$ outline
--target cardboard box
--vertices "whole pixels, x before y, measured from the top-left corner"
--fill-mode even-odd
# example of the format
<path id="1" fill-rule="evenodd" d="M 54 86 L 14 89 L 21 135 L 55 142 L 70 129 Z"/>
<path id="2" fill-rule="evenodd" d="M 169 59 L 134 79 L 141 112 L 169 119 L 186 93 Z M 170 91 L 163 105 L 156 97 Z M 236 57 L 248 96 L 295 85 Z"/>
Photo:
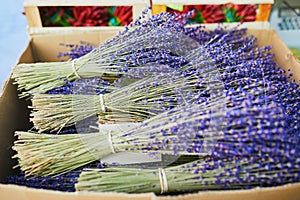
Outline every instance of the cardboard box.
<path id="1" fill-rule="evenodd" d="M 124 5 L 137 4 L 134 7 L 134 15 L 138 15 L 151 1 L 133 0 L 104 1 L 90 0 L 83 1 L 77 0 L 54 0 L 50 1 L 44 0 L 23 0 L 27 18 L 29 23 L 28 32 L 31 38 L 26 48 L 19 59 L 18 63 L 29 63 L 47 61 L 58 61 L 57 53 L 66 50 L 60 43 L 77 43 L 80 41 L 86 41 L 96 45 L 105 40 L 113 36 L 121 28 L 115 27 L 61 27 L 57 28 L 47 27 L 42 27 L 41 24 L 37 6 L 90 5 Z M 120 193 L 66 192 L 30 188 L 22 186 L 0 184 L 0 195 L 1 199 L 18 200 L 33 200 L 50 199 L 63 200 L 116 199 L 154 200 L 155 199 L 162 200 L 166 199 L 187 200 L 197 199 L 210 200 L 300 200 L 300 183 L 294 184 L 287 184 L 279 187 L 257 188 L 247 190 L 221 191 L 209 191 L 180 195 L 155 195 L 154 193 L 132 194 Z M 17 164 L 16 160 L 10 158 L 15 154 L 11 148 L 15 139 L 14 133 L 17 129 L 19 131 L 31 129 L 32 125 L 29 121 L 29 116 L 30 112 L 28 108 L 30 102 L 23 99 L 18 98 L 17 86 L 13 84 L 13 80 L 9 78 L 3 87 L 3 92 L 0 98 L 0 172 L 0 180 L 4 180 L 8 176 L 18 172 L 12 168 Z M 253 34 L 258 37 L 258 42 L 260 46 L 267 45 L 272 45 L 276 61 L 282 68 L 286 69 L 290 68 L 293 73 L 296 80 L 300 81 L 300 63 L 294 58 L 292 53 L 281 40 L 274 30 L 269 29 L 269 23 L 245 23 L 245 26 L 250 27 L 249 34 Z M 171 0 L 155 1 L 153 0 L 153 4 L 181 3 L 181 0 Z M 261 3 L 261 0 L 241 0 L 234 3 Z M 188 4 L 204 4 L 208 1 L 200 0 L 191 0 Z M 219 4 L 229 2 L 226 0 L 214 0 L 209 3 Z M 273 0 L 263 0 L 263 3 L 272 4 Z M 209 24 L 207 28 L 213 28 L 217 25 Z M 237 25 L 234 22 L 232 26 Z"/>
<path id="2" fill-rule="evenodd" d="M 194 199 L 213 200 L 221 199 L 224 200 L 239 200 L 243 199 L 248 200 L 300 200 L 300 183 L 294 184 L 287 184 L 279 187 L 259 188 L 246 190 L 222 191 L 206 191 L 197 193 L 171 196 L 166 195 L 158 196 L 153 193 L 136 194 L 114 193 L 101 193 L 79 192 L 70 193 L 38 189 L 29 188 L 21 186 L 0 184 L 0 195 L 1 199 L 18 200 L 31 200 L 52 199 L 77 200 L 100 199 L 133 199 L 137 200 L 150 199 L 163 199 L 190 200 Z M 29 121 L 29 114 L 30 112 L 28 108 L 29 102 L 24 99 L 19 99 L 18 96 L 17 86 L 13 84 L 13 80 L 9 79 L 4 86 L 2 95 L 0 99 L 0 135 L 1 139 L 0 144 L 0 180 L 4 180 L 6 176 L 16 173 L 18 171 L 11 169 L 18 163 L 10 157 L 15 154 L 11 149 L 14 139 L 14 131 L 19 130 L 28 130 L 32 126 Z M 65 47 L 58 45 L 61 43 L 78 43 L 80 40 L 87 41 L 95 45 L 113 36 L 117 32 L 114 30 L 101 30 L 80 31 L 78 30 L 72 33 L 62 33 L 33 35 L 26 48 L 19 59 L 19 63 L 28 63 L 46 61 L 58 61 L 56 56 L 59 51 L 64 51 Z M 290 68 L 299 82 L 300 78 L 300 63 L 293 57 L 292 53 L 281 40 L 273 29 L 257 30 L 248 30 L 248 33 L 257 36 L 259 45 L 273 45 L 272 51 L 276 54 L 275 59 L 282 68 L 286 69 Z"/>

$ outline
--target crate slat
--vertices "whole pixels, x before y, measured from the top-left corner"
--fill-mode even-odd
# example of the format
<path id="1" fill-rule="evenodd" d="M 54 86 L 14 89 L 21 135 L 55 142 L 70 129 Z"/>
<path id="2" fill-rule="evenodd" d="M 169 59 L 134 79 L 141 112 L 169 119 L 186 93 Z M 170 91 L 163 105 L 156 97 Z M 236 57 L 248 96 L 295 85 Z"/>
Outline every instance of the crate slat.
<path id="1" fill-rule="evenodd" d="M 140 4 L 145 5 L 149 5 L 151 1 L 147 0 L 24 0 L 24 1 L 23 5 L 26 6 L 119 6 L 138 5 Z"/>
<path id="2" fill-rule="evenodd" d="M 37 6 L 28 6 L 24 7 L 24 8 L 26 15 L 26 17 L 28 22 L 28 26 L 31 27 L 42 27 L 42 23 L 39 10 Z"/>
<path id="3" fill-rule="evenodd" d="M 272 7 L 272 4 L 260 4 L 259 7 L 258 12 L 256 16 L 256 21 L 269 21 L 269 19 Z"/>
<path id="4" fill-rule="evenodd" d="M 174 4 L 194 5 L 207 4 L 224 4 L 228 3 L 241 4 L 274 4 L 274 0 L 208 0 L 187 0 L 189 1 L 183 0 L 152 0 L 152 3 L 155 4 L 163 5 Z"/>
<path id="5" fill-rule="evenodd" d="M 23 4 L 27 19 L 29 28 L 34 27 L 34 28 L 39 27 L 43 27 L 41 18 L 39 10 L 39 7 L 48 6 L 132 6 L 132 16 L 133 20 L 139 17 L 146 8 L 150 6 L 150 1 L 146 0 L 100 0 L 102 1 L 96 0 L 84 0 L 86 1 L 78 0 L 24 0 Z"/>

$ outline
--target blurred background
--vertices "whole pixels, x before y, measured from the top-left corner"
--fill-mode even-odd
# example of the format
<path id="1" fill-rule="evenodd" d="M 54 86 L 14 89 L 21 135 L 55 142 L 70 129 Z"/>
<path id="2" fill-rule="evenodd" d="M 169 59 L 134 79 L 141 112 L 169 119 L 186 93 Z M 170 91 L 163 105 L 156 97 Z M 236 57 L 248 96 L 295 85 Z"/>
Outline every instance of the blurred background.
<path id="1" fill-rule="evenodd" d="M 27 21 L 25 16 L 23 13 L 23 0 L 11 0 L 6 2 L 5 6 L 0 6 L 0 21 L 1 25 L 0 34 L 0 82 L 1 86 L 0 93 L 2 93 L 2 86 L 5 81 L 9 78 L 11 68 L 17 63 L 18 59 L 22 52 L 26 47 L 29 40 L 27 33 Z M 300 37 L 300 0 L 275 0 L 269 20 L 272 28 L 276 30 L 279 35 L 297 56 L 299 56 L 300 42 L 299 35 Z M 109 23 L 118 23 L 123 22 L 119 20 L 111 19 L 110 18 Z"/>
<path id="2" fill-rule="evenodd" d="M 29 38 L 26 31 L 27 25 L 27 21 L 25 15 L 22 14 L 23 10 L 23 0 L 11 0 L 4 3 L 0 8 L 0 26 L 1 24 L 0 33 L 0 77 L 1 93 L 2 91 L 2 86 L 4 82 L 9 78 L 11 67 L 17 63 L 18 58 L 27 45 Z"/>

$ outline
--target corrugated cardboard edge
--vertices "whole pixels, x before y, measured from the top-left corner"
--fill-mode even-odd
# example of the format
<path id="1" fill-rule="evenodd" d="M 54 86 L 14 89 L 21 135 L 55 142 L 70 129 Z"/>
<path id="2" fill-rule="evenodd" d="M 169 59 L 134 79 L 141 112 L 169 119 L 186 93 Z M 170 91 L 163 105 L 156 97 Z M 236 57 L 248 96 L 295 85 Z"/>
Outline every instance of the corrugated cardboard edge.
<path id="1" fill-rule="evenodd" d="M 121 193 L 108 192 L 108 193 L 85 192 L 62 192 L 50 190 L 39 189 L 29 188 L 24 186 L 10 185 L 6 185 L 0 184 L 0 193 L 1 199 L 6 200 L 40 200 L 44 199 L 59 200 L 94 200 L 98 199 L 105 200 L 113 200 L 117 199 L 128 200 L 132 199 L 139 200 L 150 200 L 155 199 L 154 193 L 133 194 Z"/>
<path id="2" fill-rule="evenodd" d="M 296 183 L 294 184 L 288 184 L 281 186 L 275 187 L 257 188 L 245 190 L 241 190 L 211 191 L 199 192 L 199 193 L 174 196 L 159 197 L 156 199 L 163 200 L 194 200 L 198 199 L 205 200 L 300 200 L 300 183 Z"/>
<path id="3" fill-rule="evenodd" d="M 157 196 L 153 193 L 132 194 L 111 192 L 107 193 L 95 192 L 62 192 L 49 190 L 29 188 L 24 186 L 10 185 L 6 185 L 0 184 L 0 190 L 1 198 L 8 200 L 32 200 L 34 199 L 39 200 L 44 199 L 67 200 L 92 200 L 98 199 L 105 200 L 120 199 L 124 200 L 128 199 L 143 200 L 194 200 L 198 199 L 205 200 L 300 200 L 300 183 L 296 183 L 276 187 L 262 188 L 256 188 L 247 190 L 225 191 L 208 191 L 191 194 L 180 195 L 172 196 Z"/>

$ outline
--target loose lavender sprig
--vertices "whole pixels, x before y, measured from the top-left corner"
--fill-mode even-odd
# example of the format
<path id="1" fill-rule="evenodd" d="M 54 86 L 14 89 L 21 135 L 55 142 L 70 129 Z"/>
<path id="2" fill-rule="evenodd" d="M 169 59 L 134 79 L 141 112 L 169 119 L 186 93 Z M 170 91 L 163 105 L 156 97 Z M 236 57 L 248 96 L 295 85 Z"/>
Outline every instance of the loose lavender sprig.
<path id="1" fill-rule="evenodd" d="M 288 183 L 299 182 L 300 178 L 300 159 L 293 157 L 293 160 L 286 157 L 277 156 L 273 154 L 262 154 L 260 155 L 251 155 L 244 157 L 230 157 L 221 159 L 217 159 L 209 157 L 181 165 L 171 167 L 167 167 L 163 169 L 141 169 L 118 167 L 117 168 L 111 167 L 103 169 L 87 169 L 81 173 L 78 182 L 75 186 L 77 191 L 117 192 L 136 193 L 150 192 L 161 193 L 171 193 L 194 192 L 204 190 L 227 190 L 251 188 L 259 186 L 263 187 L 268 186 L 276 186 Z"/>
<path id="2" fill-rule="evenodd" d="M 68 51 L 63 52 L 59 52 L 57 56 L 59 58 L 67 58 L 67 60 L 71 59 L 72 60 L 79 58 L 85 55 L 93 50 L 93 49 L 97 47 L 87 42 L 81 41 L 80 44 L 66 44 L 62 43 L 61 45 L 69 49 Z"/>

